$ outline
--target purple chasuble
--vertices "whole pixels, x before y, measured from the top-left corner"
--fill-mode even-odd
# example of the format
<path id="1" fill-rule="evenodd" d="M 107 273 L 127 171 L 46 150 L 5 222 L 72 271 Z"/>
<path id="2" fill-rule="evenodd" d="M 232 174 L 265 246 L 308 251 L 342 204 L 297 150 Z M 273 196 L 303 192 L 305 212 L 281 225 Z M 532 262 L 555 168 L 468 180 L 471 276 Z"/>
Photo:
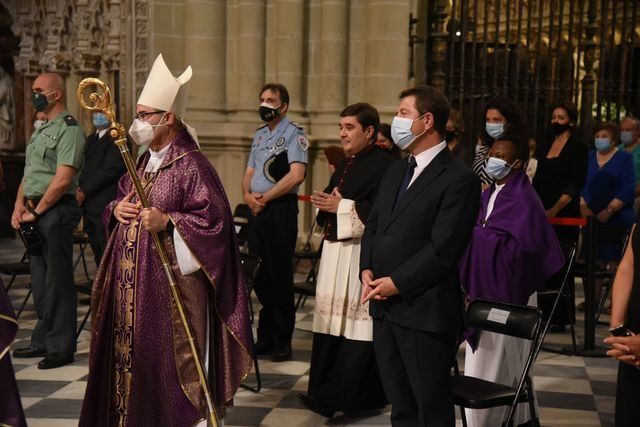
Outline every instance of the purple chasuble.
<path id="1" fill-rule="evenodd" d="M 124 174 L 119 183 L 117 198 L 106 207 L 103 218 L 110 231 L 108 243 L 94 281 L 92 297 L 92 334 L 88 383 L 81 414 L 79 426 L 190 426 L 206 417 L 206 407 L 186 334 L 181 324 L 162 265 L 151 236 L 142 226 L 138 217 L 125 226 L 116 221 L 112 214 L 115 207 L 133 188 L 130 177 Z M 182 130 L 171 144 L 158 171 L 152 174 L 143 173 L 150 154 L 142 155 L 137 168 L 151 206 L 156 207 L 169 215 L 171 224 L 179 233 L 202 268 L 194 273 L 182 276 L 177 264 L 172 233 L 160 232 L 160 239 L 164 242 L 202 361 L 208 363 L 208 384 L 218 410 L 230 403 L 240 383 L 251 369 L 252 360 L 249 351 L 252 345 L 245 282 L 241 268 L 230 207 L 217 173 L 186 131 Z"/>
<path id="2" fill-rule="evenodd" d="M 495 188 L 495 184 L 483 192 L 477 221 L 472 233 L 469 245 L 460 264 L 460 279 L 470 301 L 480 298 L 521 305 L 526 305 L 530 296 L 542 287 L 545 282 L 563 267 L 565 260 L 556 235 L 546 216 L 544 207 L 524 171 L 516 171 L 497 195 L 493 209 L 489 217 L 485 220 L 489 199 Z M 472 331 L 467 330 L 465 337 L 475 351 L 478 336 Z"/>
<path id="3" fill-rule="evenodd" d="M 16 335 L 18 328 L 18 324 L 15 318 L 12 306 L 6 293 L 4 285 L 0 278 L 0 425 L 5 425 L 13 427 L 26 427 L 26 422 L 12 365 L 9 350 L 10 346 Z"/>

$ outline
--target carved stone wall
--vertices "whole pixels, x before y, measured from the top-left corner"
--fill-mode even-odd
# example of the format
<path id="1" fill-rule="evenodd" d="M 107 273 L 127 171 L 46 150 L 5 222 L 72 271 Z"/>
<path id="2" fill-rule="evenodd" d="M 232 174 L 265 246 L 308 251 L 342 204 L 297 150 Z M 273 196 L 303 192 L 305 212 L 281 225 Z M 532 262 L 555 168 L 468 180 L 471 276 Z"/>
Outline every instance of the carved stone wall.
<path id="1" fill-rule="evenodd" d="M 20 50 L 15 59 L 16 72 L 21 74 L 25 80 L 25 98 L 28 94 L 33 78 L 44 71 L 58 72 L 66 77 L 69 109 L 82 120 L 83 113 L 79 111 L 75 102 L 74 89 L 80 79 L 89 76 L 98 76 L 105 80 L 116 93 L 119 114 L 128 116 L 132 113 L 133 101 L 142 88 L 149 65 L 149 0 L 2 0 L 3 4 L 12 16 L 14 34 L 20 38 Z M 26 103 L 24 114 L 30 115 L 30 106 Z"/>
<path id="2" fill-rule="evenodd" d="M 279 81 L 287 86 L 291 95 L 290 118 L 303 124 L 311 142 L 307 178 L 301 193 L 325 187 L 329 177 L 322 148 L 338 142 L 338 114 L 348 103 L 369 102 L 378 107 L 386 122 L 394 113 L 398 93 L 408 85 L 408 52 L 407 23 L 414 0 L 83 0 L 0 0 L 12 13 L 14 34 L 20 38 L 20 51 L 15 59 L 16 69 L 24 78 L 25 134 L 30 133 L 32 110 L 29 101 L 32 79 L 43 71 L 58 71 L 66 77 L 69 109 L 83 123 L 90 123 L 89 116 L 80 112 L 73 96 L 79 80 L 89 75 L 99 76 L 110 85 L 124 126 L 130 126 L 135 101 L 145 82 L 151 60 L 162 52 L 169 67 L 177 74 L 190 64 L 194 69 L 186 120 L 198 129 L 202 149 L 219 172 L 232 205 L 242 202 L 241 183 L 253 135 L 260 122 L 257 112 L 259 88 L 268 81 Z M 306 226 L 311 216 L 309 206 L 301 206 Z"/>

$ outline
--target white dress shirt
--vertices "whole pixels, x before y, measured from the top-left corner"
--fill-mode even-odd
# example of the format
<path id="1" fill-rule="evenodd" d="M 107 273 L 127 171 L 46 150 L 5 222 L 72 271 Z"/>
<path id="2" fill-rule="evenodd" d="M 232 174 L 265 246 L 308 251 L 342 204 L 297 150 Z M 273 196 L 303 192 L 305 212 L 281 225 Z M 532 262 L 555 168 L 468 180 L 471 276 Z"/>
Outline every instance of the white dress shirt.
<path id="1" fill-rule="evenodd" d="M 96 132 L 97 134 L 99 139 L 101 139 L 105 134 L 108 130 L 108 128 L 104 128 L 106 129 L 98 130 Z"/>
<path id="2" fill-rule="evenodd" d="M 446 141 L 442 141 L 442 142 L 420 153 L 414 157 L 416 161 L 416 166 L 412 177 L 407 188 L 409 188 L 412 184 L 422 172 L 441 151 L 447 147 Z"/>
<path id="3" fill-rule="evenodd" d="M 153 173 L 157 172 L 162 163 L 171 144 L 168 144 L 167 146 L 156 152 L 150 148 L 148 150 L 150 154 L 150 157 L 144 171 L 146 173 L 150 172 Z"/>
<path id="4" fill-rule="evenodd" d="M 488 202 L 486 214 L 484 219 L 486 222 L 488 218 L 492 212 L 494 208 L 496 198 L 498 194 L 504 187 L 506 183 L 502 184 L 496 184 L 495 187 L 494 191 L 492 193 Z"/>

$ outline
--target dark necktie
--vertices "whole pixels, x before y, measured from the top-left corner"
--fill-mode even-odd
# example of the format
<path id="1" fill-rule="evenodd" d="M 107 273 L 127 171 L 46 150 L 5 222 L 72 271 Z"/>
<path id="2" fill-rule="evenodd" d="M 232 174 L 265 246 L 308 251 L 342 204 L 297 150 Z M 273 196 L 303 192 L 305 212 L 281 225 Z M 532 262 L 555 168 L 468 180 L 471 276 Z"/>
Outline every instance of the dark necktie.
<path id="1" fill-rule="evenodd" d="M 397 196 L 396 201 L 399 201 L 406 192 L 413 176 L 415 169 L 417 165 L 415 157 L 411 156 L 409 162 L 407 169 L 400 187 Z"/>

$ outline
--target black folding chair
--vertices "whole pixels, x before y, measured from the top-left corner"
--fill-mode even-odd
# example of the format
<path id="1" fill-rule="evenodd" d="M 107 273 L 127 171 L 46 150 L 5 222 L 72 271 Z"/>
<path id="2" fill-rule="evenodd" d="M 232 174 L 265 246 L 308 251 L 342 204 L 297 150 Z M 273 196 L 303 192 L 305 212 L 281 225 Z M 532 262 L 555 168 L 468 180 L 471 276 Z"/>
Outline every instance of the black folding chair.
<path id="1" fill-rule="evenodd" d="M 85 295 L 90 297 L 92 292 L 92 281 L 84 283 L 76 284 L 76 292 L 80 294 Z M 77 330 L 76 335 L 77 340 L 84 327 L 91 313 L 91 305 L 89 307 L 81 322 L 81 323 Z"/>
<path id="2" fill-rule="evenodd" d="M 619 245 L 623 248 L 617 260 L 621 260 L 629 238 L 630 230 L 623 227 L 618 227 L 597 223 L 596 234 L 597 244 L 606 243 Z M 602 279 L 604 289 L 595 309 L 595 320 L 598 321 L 604 310 L 606 302 L 609 296 L 617 269 L 619 262 L 609 269 L 596 265 L 596 279 Z M 580 277 L 585 284 L 588 267 L 583 259 L 575 262 L 573 273 L 574 277 Z"/>
<path id="3" fill-rule="evenodd" d="M 5 291 L 9 291 L 16 278 L 23 275 L 30 275 L 28 255 L 26 250 L 19 262 L 0 263 L 0 274 L 6 275 L 11 277 L 5 288 Z"/>
<path id="4" fill-rule="evenodd" d="M 310 261 L 310 268 L 304 280 L 294 282 L 294 294 L 298 295 L 295 305 L 296 312 L 301 307 L 303 307 L 309 297 L 314 297 L 316 292 L 317 272 L 324 242 L 323 239 L 318 246 L 318 249 L 308 258 Z"/>
<path id="5" fill-rule="evenodd" d="M 249 253 L 249 226 L 252 216 L 249 206 L 245 204 L 238 204 L 235 208 L 233 214 L 233 220 L 239 247 L 240 253 Z"/>
<path id="6" fill-rule="evenodd" d="M 618 261 L 610 270 L 610 276 L 604 283 L 604 289 L 597 308 L 596 309 L 596 322 L 599 321 L 600 317 L 604 311 L 606 303 L 609 297 L 617 272 L 618 267 L 630 238 L 630 230 L 618 228 L 612 229 L 610 227 L 604 230 L 598 231 L 598 236 L 602 236 L 604 239 L 613 243 L 622 243 L 622 251 L 619 256 Z"/>
<path id="7" fill-rule="evenodd" d="M 89 243 L 87 234 L 80 230 L 75 230 L 74 233 L 73 244 L 78 245 L 79 249 L 79 255 L 75 261 L 73 266 L 74 272 L 78 265 L 81 260 L 87 281 L 93 281 L 89 274 L 85 254 L 85 250 Z"/>
<path id="8" fill-rule="evenodd" d="M 248 299 L 249 303 L 250 311 L 250 319 L 252 324 L 254 320 L 254 314 L 251 296 L 251 292 L 253 291 L 255 280 L 257 276 L 261 262 L 261 259 L 257 256 L 252 254 L 246 253 L 241 253 L 240 256 L 243 270 L 246 282 Z"/>
<path id="9" fill-rule="evenodd" d="M 298 295 L 295 305 L 296 311 L 306 303 L 308 297 L 315 297 L 317 275 L 317 271 L 321 257 L 324 239 L 320 240 L 317 248 L 314 248 L 313 241 L 313 236 L 314 230 L 318 227 L 316 218 L 314 218 L 312 225 L 307 235 L 306 241 L 302 248 L 294 253 L 294 271 L 296 271 L 302 261 L 309 261 L 309 270 L 304 280 L 294 282 L 294 293 Z"/>
<path id="10" fill-rule="evenodd" d="M 468 426 L 463 408 L 482 409 L 503 406 L 510 406 L 508 414 L 502 425 L 512 427 L 515 409 L 518 403 L 528 402 L 532 421 L 537 424 L 537 417 L 535 408 L 533 384 L 529 373 L 539 349 L 539 344 L 541 337 L 542 312 L 537 308 L 528 306 L 521 306 L 486 300 L 477 299 L 470 304 L 466 314 L 467 326 L 473 328 L 528 340 L 532 343 L 526 363 L 516 388 L 509 386 L 469 376 L 460 375 L 457 371 L 451 378 L 454 404 L 460 406 L 463 426 Z"/>
<path id="11" fill-rule="evenodd" d="M 247 287 L 247 291 L 249 300 L 251 322 L 253 323 L 253 310 L 250 295 L 259 270 L 261 261 L 260 258 L 254 255 L 246 253 L 241 253 L 240 256 Z M 261 379 L 257 357 L 253 348 L 253 332 L 252 334 L 252 353 L 255 371 L 256 381 L 257 385 L 254 387 L 244 384 L 245 383 L 240 384 L 241 387 L 252 392 L 257 393 L 260 391 L 262 386 Z"/>
<path id="12" fill-rule="evenodd" d="M 556 280 L 549 280 L 542 289 L 537 292 L 538 305 L 541 309 L 543 313 L 543 320 L 545 324 L 543 338 L 545 337 L 550 325 L 553 321 L 555 315 L 561 305 L 568 319 L 571 319 L 574 315 L 573 306 L 574 308 L 573 292 L 568 286 L 575 263 L 576 255 L 576 243 L 572 241 L 561 239 L 560 244 L 565 260 L 565 265 L 554 277 L 561 277 L 561 284 L 559 288 L 551 287 L 547 284 Z M 573 353 L 577 353 L 577 348 L 575 332 L 575 322 L 571 321 L 569 324 L 571 333 Z M 558 352 L 564 353 L 564 351 L 552 348 L 544 347 L 545 351 Z"/>

